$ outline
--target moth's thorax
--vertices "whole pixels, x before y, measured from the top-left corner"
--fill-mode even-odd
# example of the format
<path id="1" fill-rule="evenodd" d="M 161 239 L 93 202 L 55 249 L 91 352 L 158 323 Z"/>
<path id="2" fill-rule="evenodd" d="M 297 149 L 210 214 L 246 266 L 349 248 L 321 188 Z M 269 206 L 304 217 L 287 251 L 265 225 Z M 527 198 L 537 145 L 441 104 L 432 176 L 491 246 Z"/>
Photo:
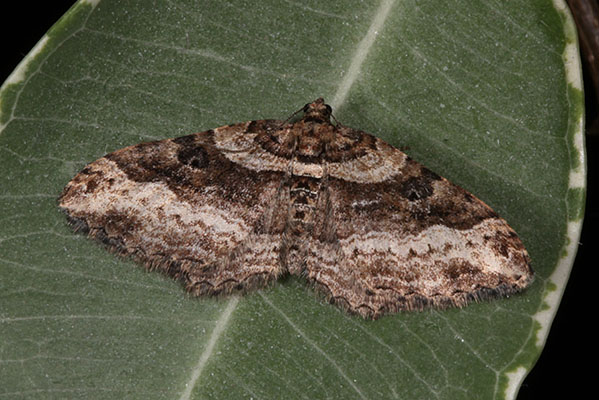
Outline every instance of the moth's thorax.
<path id="1" fill-rule="evenodd" d="M 328 122 L 307 121 L 304 119 L 292 124 L 288 132 L 292 136 L 295 143 L 294 150 L 294 155 L 297 159 L 312 162 L 320 163 L 325 155 L 330 144 L 334 142 L 337 135 L 337 127 Z"/>

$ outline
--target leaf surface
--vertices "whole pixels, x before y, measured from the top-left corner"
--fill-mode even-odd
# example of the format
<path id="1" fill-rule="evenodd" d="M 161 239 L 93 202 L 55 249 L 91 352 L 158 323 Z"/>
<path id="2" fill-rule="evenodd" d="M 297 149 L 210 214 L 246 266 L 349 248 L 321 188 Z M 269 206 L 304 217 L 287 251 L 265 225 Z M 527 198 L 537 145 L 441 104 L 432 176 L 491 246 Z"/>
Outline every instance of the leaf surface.
<path id="1" fill-rule="evenodd" d="M 521 381 L 539 356 L 572 263 L 581 224 L 585 187 L 580 71 L 573 25 L 562 1 L 372 1 L 301 1 L 155 2 L 80 1 L 53 27 L 3 85 L 0 94 L 0 271 L 2 294 L 0 313 L 0 394 L 6 398 L 305 398 L 384 399 L 388 398 L 487 399 L 514 398 Z M 322 95 L 343 124 L 369 132 L 406 149 L 407 154 L 486 201 L 518 231 L 531 255 L 537 279 L 523 295 L 453 310 L 397 314 L 373 322 L 350 316 L 323 302 L 299 279 L 288 278 L 270 288 L 238 299 L 190 299 L 178 284 L 110 254 L 99 245 L 71 232 L 55 203 L 64 185 L 87 163 L 126 145 L 198 132 L 234 122 L 266 118 L 283 118 Z"/>

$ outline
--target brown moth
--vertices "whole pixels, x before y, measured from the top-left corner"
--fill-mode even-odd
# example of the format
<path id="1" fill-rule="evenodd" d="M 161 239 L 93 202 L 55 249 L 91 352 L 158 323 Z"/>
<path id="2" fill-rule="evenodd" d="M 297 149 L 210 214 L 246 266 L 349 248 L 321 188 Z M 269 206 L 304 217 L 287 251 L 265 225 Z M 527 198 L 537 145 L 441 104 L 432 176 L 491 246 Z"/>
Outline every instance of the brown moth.
<path id="1" fill-rule="evenodd" d="M 295 122 L 261 120 L 239 123 L 183 137 L 133 145 L 107 155 L 89 164 L 66 185 L 59 201 L 74 229 L 97 239 L 121 255 L 133 257 L 151 270 L 160 270 L 180 281 L 193 295 L 213 295 L 256 290 L 286 274 L 302 275 L 331 302 L 346 310 L 370 318 L 400 311 L 463 306 L 472 301 L 514 294 L 528 286 L 534 278 L 529 256 L 514 230 L 481 200 L 417 163 L 401 151 L 370 134 L 331 122 L 331 108 L 320 98 L 304 106 L 303 117 Z"/>

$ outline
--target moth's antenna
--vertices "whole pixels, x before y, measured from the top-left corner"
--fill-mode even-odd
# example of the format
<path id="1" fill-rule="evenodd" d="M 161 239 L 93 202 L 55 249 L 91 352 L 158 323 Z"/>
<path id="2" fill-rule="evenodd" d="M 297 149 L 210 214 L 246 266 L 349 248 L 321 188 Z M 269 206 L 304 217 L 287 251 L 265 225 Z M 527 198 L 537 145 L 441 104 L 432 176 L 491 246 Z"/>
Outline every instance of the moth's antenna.
<path id="1" fill-rule="evenodd" d="M 281 125 L 283 125 L 290 121 L 293 118 L 299 113 L 304 111 L 306 107 L 305 106 L 296 111 L 285 120 L 283 121 Z"/>
<path id="2" fill-rule="evenodd" d="M 336 123 L 338 127 L 339 126 L 345 126 L 341 124 L 335 117 L 332 113 L 330 115 Z"/>

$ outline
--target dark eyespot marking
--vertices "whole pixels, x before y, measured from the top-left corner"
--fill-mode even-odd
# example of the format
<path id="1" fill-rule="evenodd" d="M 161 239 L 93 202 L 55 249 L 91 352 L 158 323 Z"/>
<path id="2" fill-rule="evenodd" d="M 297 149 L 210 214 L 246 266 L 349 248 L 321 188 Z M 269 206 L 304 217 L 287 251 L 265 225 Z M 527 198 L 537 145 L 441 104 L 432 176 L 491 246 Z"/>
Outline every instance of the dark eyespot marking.
<path id="1" fill-rule="evenodd" d="M 183 148 L 179 151 L 177 155 L 178 159 L 181 163 L 185 164 L 197 169 L 206 168 L 209 162 L 207 151 L 201 146 L 191 147 Z"/>
<path id="2" fill-rule="evenodd" d="M 401 195 L 406 198 L 410 201 L 415 201 L 423 199 L 428 197 L 433 194 L 433 189 L 428 178 L 423 176 L 419 176 L 415 177 L 412 177 L 403 182 L 400 191 Z"/>

